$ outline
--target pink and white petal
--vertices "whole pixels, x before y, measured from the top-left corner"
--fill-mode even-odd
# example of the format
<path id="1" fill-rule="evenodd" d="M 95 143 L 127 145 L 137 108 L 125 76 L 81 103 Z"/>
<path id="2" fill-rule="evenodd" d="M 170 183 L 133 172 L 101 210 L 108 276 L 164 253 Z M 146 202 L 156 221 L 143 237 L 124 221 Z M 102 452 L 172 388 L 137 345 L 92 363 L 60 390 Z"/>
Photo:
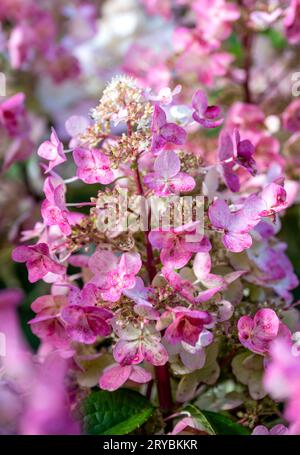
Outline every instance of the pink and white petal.
<path id="1" fill-rule="evenodd" d="M 232 283 L 238 279 L 242 276 L 246 274 L 247 272 L 246 270 L 242 270 L 240 271 L 236 271 L 229 273 L 224 276 L 224 279 L 227 284 L 231 284 Z"/>
<path id="2" fill-rule="evenodd" d="M 196 114 L 198 113 L 194 113 L 193 116 L 194 120 L 196 121 L 204 128 L 210 129 L 218 127 L 222 125 L 223 123 L 223 119 L 214 120 L 214 119 L 205 118 L 201 118 Z"/>
<path id="3" fill-rule="evenodd" d="M 164 248 L 168 248 L 172 246 L 174 242 L 174 235 L 172 232 L 164 231 L 157 231 L 151 230 L 148 236 L 151 245 L 159 249 Z"/>
<path id="4" fill-rule="evenodd" d="M 115 364 L 105 369 L 104 372 L 100 378 L 99 383 L 99 387 L 104 390 L 114 391 L 121 387 L 129 378 L 130 374 L 132 370 L 132 365 L 127 365 L 123 366 Z"/>
<path id="5" fill-rule="evenodd" d="M 221 162 L 231 159 L 234 157 L 234 148 L 232 139 L 230 135 L 226 132 L 222 132 L 220 135 L 218 150 L 218 157 Z"/>
<path id="6" fill-rule="evenodd" d="M 162 150 L 162 149 L 166 144 L 167 143 L 166 139 L 159 134 L 153 133 L 151 145 L 151 151 L 154 153 L 156 153 Z"/>
<path id="7" fill-rule="evenodd" d="M 49 308 L 54 307 L 53 296 L 49 295 L 45 295 L 39 297 L 32 302 L 31 307 L 32 311 L 36 312 L 34 313 L 39 313 L 47 308 Z"/>
<path id="8" fill-rule="evenodd" d="M 82 167 L 87 167 L 94 164 L 94 162 L 91 151 L 87 149 L 85 149 L 81 147 L 78 147 L 74 149 L 73 154 L 73 158 L 76 165 L 81 168 Z"/>
<path id="9" fill-rule="evenodd" d="M 180 164 L 180 159 L 174 151 L 170 150 L 166 150 L 161 152 L 154 162 L 154 169 L 157 174 L 162 176 L 165 180 L 166 179 L 176 176 L 180 170 L 181 165 Z"/>
<path id="10" fill-rule="evenodd" d="M 230 225 L 231 217 L 231 213 L 225 201 L 218 199 L 211 204 L 208 211 L 209 219 L 213 226 L 219 229 L 225 229 Z"/>
<path id="11" fill-rule="evenodd" d="M 192 371 L 203 368 L 206 359 L 205 350 L 203 349 L 198 349 L 197 351 L 193 352 L 188 352 L 187 350 L 183 349 L 182 349 L 180 353 L 180 357 L 185 367 Z"/>
<path id="12" fill-rule="evenodd" d="M 76 172 L 77 177 L 85 183 L 88 184 L 100 183 L 99 180 L 99 176 L 95 168 L 90 165 L 90 167 L 78 167 L 77 170 L 77 174 Z"/>
<path id="13" fill-rule="evenodd" d="M 195 419 L 191 417 L 185 417 L 179 421 L 175 426 L 173 430 L 170 434 L 173 435 L 183 434 L 184 430 L 188 427 L 194 428 L 198 430 L 201 430 L 202 428 L 198 421 Z"/>
<path id="14" fill-rule="evenodd" d="M 183 267 L 188 263 L 192 256 L 192 253 L 182 248 L 178 248 L 178 244 L 174 244 L 173 247 L 169 248 L 163 248 L 161 251 L 160 257 L 161 261 L 164 266 L 168 266 L 172 268 L 179 268 Z"/>
<path id="15" fill-rule="evenodd" d="M 53 143 L 48 140 L 48 141 L 43 142 L 39 147 L 37 153 L 39 156 L 43 158 L 51 161 L 55 159 L 56 158 L 58 154 L 57 152 L 57 148 Z"/>
<path id="16" fill-rule="evenodd" d="M 202 284 L 207 288 L 214 288 L 219 287 L 221 288 L 225 286 L 226 284 L 226 283 L 223 277 L 213 274 L 208 274 L 206 277 L 201 280 Z"/>
<path id="17" fill-rule="evenodd" d="M 259 426 L 256 426 L 251 434 L 254 435 L 265 435 L 263 436 L 269 435 L 269 431 L 266 427 L 262 425 L 257 425 Z"/>
<path id="18" fill-rule="evenodd" d="M 163 109 L 158 106 L 160 105 L 156 104 L 155 104 L 153 116 L 152 121 L 152 127 L 155 131 L 157 128 L 159 129 L 164 125 L 166 124 L 166 115 Z"/>
<path id="19" fill-rule="evenodd" d="M 208 107 L 208 100 L 206 95 L 204 91 L 200 90 L 197 90 L 194 94 L 192 98 L 192 107 L 201 114 L 204 114 Z"/>
<path id="20" fill-rule="evenodd" d="M 139 253 L 123 253 L 120 260 L 118 267 L 119 270 L 121 274 L 128 275 L 132 275 L 130 274 L 136 275 L 139 271 L 142 266 L 142 263 L 141 258 Z"/>
<path id="21" fill-rule="evenodd" d="M 239 320 L 237 325 L 239 337 L 240 341 L 243 342 L 251 337 L 252 331 L 254 327 L 254 323 L 251 317 L 249 316 L 242 316 Z"/>
<path id="22" fill-rule="evenodd" d="M 165 185 L 165 183 L 164 179 L 160 178 L 160 176 L 155 172 L 147 174 L 146 174 L 144 178 L 144 184 L 151 189 L 156 190 L 158 190 Z"/>
<path id="23" fill-rule="evenodd" d="M 207 277 L 210 272 L 211 268 L 211 258 L 209 253 L 197 253 L 195 256 L 193 265 L 193 269 L 194 273 L 198 279 L 199 280 L 201 281 Z"/>
<path id="24" fill-rule="evenodd" d="M 104 167 L 102 166 L 108 167 L 110 166 L 110 162 L 108 156 L 105 155 L 101 150 L 94 148 L 91 151 L 92 156 L 95 164 L 96 164 L 97 167 Z"/>
<path id="25" fill-rule="evenodd" d="M 52 126 L 51 131 L 50 139 L 51 141 L 56 147 L 62 146 L 62 144 L 58 137 L 56 132 L 54 128 Z"/>
<path id="26" fill-rule="evenodd" d="M 54 203 L 61 209 L 66 209 L 65 206 L 65 188 L 64 184 L 59 184 L 54 190 L 53 195 Z"/>
<path id="27" fill-rule="evenodd" d="M 109 289 L 101 290 L 100 293 L 102 299 L 106 302 L 116 302 L 121 298 L 122 292 L 119 288 L 113 287 L 112 287 Z M 97 284 L 99 283 L 99 280 L 103 281 L 100 279 L 102 278 L 94 277 L 91 282 Z"/>
<path id="28" fill-rule="evenodd" d="M 134 382 L 142 384 L 149 382 L 151 380 L 152 376 L 151 372 L 150 372 L 139 366 L 135 365 L 134 364 L 131 368 L 131 372 L 129 378 L 131 380 Z"/>
<path id="29" fill-rule="evenodd" d="M 281 424 L 277 424 L 270 430 L 270 434 L 273 435 L 283 435 L 288 434 L 288 429 L 285 425 Z"/>
<path id="30" fill-rule="evenodd" d="M 48 272 L 52 272 L 53 274 L 62 275 L 66 272 L 66 267 L 63 265 L 58 263 L 51 259 L 47 257 L 42 257 L 41 263 L 41 267 L 43 267 L 44 266 L 47 271 Z"/>
<path id="31" fill-rule="evenodd" d="M 49 256 L 49 248 L 47 244 L 42 242 L 41 243 L 37 243 L 36 245 L 28 247 L 32 250 L 32 251 L 44 256 Z"/>
<path id="32" fill-rule="evenodd" d="M 237 253 L 244 251 L 246 249 L 250 248 L 252 244 L 252 239 L 250 235 L 246 233 L 245 234 L 231 233 L 229 234 L 225 234 L 223 237 L 223 243 L 225 247 L 226 248 L 230 251 Z"/>
<path id="33" fill-rule="evenodd" d="M 169 187 L 173 193 L 185 192 L 189 192 L 193 190 L 196 184 L 196 183 L 193 177 L 192 177 L 188 174 L 183 172 L 179 172 L 176 176 L 171 178 L 169 181 Z"/>
<path id="34" fill-rule="evenodd" d="M 98 182 L 104 185 L 110 184 L 115 178 L 114 176 L 114 172 L 108 167 L 100 169 L 98 171 L 97 183 Z"/>
<path id="35" fill-rule="evenodd" d="M 212 246 L 210 240 L 205 236 L 200 235 L 202 234 L 197 234 L 193 235 L 187 235 L 185 246 L 185 250 L 195 253 L 206 253 L 210 251 Z M 199 240 L 196 240 L 197 237 L 199 237 Z M 189 238 L 192 237 L 192 239 Z"/>
<path id="36" fill-rule="evenodd" d="M 19 246 L 14 249 L 12 253 L 12 259 L 16 262 L 25 262 L 33 258 L 35 254 L 29 247 L 25 246 Z"/>
<path id="37" fill-rule="evenodd" d="M 165 332 L 164 337 L 164 338 L 167 342 L 168 343 L 172 345 L 179 343 L 183 338 L 183 329 L 184 325 L 181 323 L 183 322 L 182 318 L 178 317 L 168 326 Z"/>
<path id="38" fill-rule="evenodd" d="M 29 261 L 26 263 L 28 271 L 28 279 L 30 283 L 33 283 L 43 278 L 47 274 L 49 270 L 47 269 L 43 263 L 40 258 L 33 261 Z"/>
<path id="39" fill-rule="evenodd" d="M 181 127 L 174 123 L 168 123 L 162 127 L 160 131 L 160 136 L 164 138 L 166 142 L 170 142 L 177 145 L 182 145 L 185 143 L 187 134 L 185 130 Z"/>
<path id="40" fill-rule="evenodd" d="M 142 305 L 151 306 L 151 305 L 148 300 L 148 290 L 145 286 L 143 280 L 138 276 L 137 275 L 134 288 L 127 290 L 123 292 L 126 296 L 133 300 L 137 305 Z"/>
<path id="41" fill-rule="evenodd" d="M 115 359 L 118 363 L 124 364 L 138 364 L 142 362 L 144 358 L 141 348 L 139 340 L 130 341 L 122 339 L 118 341 L 113 350 L 113 354 Z"/>
<path id="42" fill-rule="evenodd" d="M 99 248 L 98 248 L 90 258 L 88 264 L 89 267 L 93 273 L 98 273 L 105 274 L 114 269 L 117 268 L 117 258 L 115 254 L 113 252 Z"/>
<path id="43" fill-rule="evenodd" d="M 144 339 L 141 347 L 144 358 L 150 363 L 155 366 L 164 365 L 168 360 L 168 354 L 166 350 L 157 337 L 153 336 L 149 336 Z"/>
<path id="44" fill-rule="evenodd" d="M 254 333 L 255 337 L 258 337 L 264 340 L 272 340 L 277 336 L 279 328 L 280 321 L 274 310 L 268 308 L 264 308 L 257 311 L 254 317 L 253 324 L 254 322 Z"/>
<path id="45" fill-rule="evenodd" d="M 220 292 L 223 288 L 223 286 L 217 286 L 219 287 L 212 288 L 199 292 L 196 298 L 194 299 L 195 303 L 202 303 L 207 301 L 211 299 L 216 293 Z"/>

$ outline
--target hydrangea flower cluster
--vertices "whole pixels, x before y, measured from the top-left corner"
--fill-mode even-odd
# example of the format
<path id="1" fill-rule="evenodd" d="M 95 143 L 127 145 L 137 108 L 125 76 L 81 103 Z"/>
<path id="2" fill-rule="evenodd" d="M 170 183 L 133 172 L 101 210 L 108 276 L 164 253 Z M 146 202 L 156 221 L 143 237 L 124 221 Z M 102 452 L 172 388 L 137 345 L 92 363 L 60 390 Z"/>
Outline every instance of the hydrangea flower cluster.
<path id="1" fill-rule="evenodd" d="M 300 0 L 115 0 L 0 0 L 0 97 L 0 124 L 0 261 L 0 434 L 102 434 L 113 421 L 129 416 L 121 431 L 151 434 L 218 434 L 289 435 L 300 434 L 299 366 L 300 352 L 299 281 L 299 204 L 300 88 L 297 65 L 298 59 Z M 140 405 L 144 412 L 132 416 Z"/>
<path id="2" fill-rule="evenodd" d="M 123 386 L 140 387 L 157 404 L 164 417 L 176 409 L 175 404 L 202 398 L 199 390 L 223 381 L 221 374 L 241 384 L 242 392 L 254 399 L 263 399 L 261 414 L 267 409 L 276 410 L 277 404 L 266 396 L 261 381 L 266 370 L 266 384 L 272 384 L 268 377 L 277 374 L 273 348 L 275 341 L 291 347 L 293 327 L 288 327 L 288 316 L 293 309 L 291 292 L 298 284 L 283 243 L 276 238 L 282 213 L 293 201 L 294 193 L 285 184 L 283 169 L 271 174 L 263 163 L 266 155 L 256 156 L 257 142 L 265 136 L 260 129 L 260 112 L 250 113 L 247 105 L 237 106 L 250 115 L 249 126 L 236 124 L 237 115 L 232 111 L 224 118 L 220 106 L 209 106 L 207 95 L 197 88 L 184 111 L 189 113 L 181 123 L 175 115 L 177 90 L 168 89 L 169 99 L 140 86 L 138 81 L 128 76 L 117 76 L 106 86 L 98 106 L 92 110 L 90 120 L 77 117 L 67 124 L 71 138 L 67 150 L 53 128 L 50 138 L 39 146 L 38 154 L 45 162 L 44 200 L 41 207 L 42 221 L 24 237 L 34 243 L 15 247 L 12 259 L 26 264 L 30 282 L 42 280 L 50 285 L 49 294 L 38 297 L 31 306 L 35 316 L 30 322 L 31 329 L 40 339 L 44 349 L 67 359 L 73 378 L 74 407 L 96 383 L 103 390 L 112 392 Z M 210 164 L 203 164 L 188 146 L 191 136 L 194 141 L 201 129 L 205 131 L 219 127 L 223 122 L 224 127 Z M 176 225 L 175 208 L 180 206 L 180 196 L 200 196 L 203 202 L 201 220 L 195 216 Z M 98 185 L 95 195 L 87 202 L 68 203 L 68 188 L 75 180 Z M 211 29 L 206 39 L 212 46 L 229 34 L 231 24 L 239 12 L 233 7 L 223 11 L 223 29 Z M 126 229 L 119 230 L 109 224 L 111 214 L 122 214 L 120 195 L 124 189 L 132 202 L 129 208 Z M 153 198 L 162 205 L 161 216 L 170 215 L 170 225 L 153 227 L 154 210 L 149 201 Z M 260 411 L 249 406 L 240 420 L 247 428 L 260 422 Z M 73 155 L 74 177 L 65 180 L 60 176 L 60 169 Z M 141 228 L 142 213 L 150 203 L 145 225 Z M 185 424 L 183 419 L 179 427 L 195 426 L 192 418 Z M 226 410 L 231 408 L 229 397 L 224 396 Z M 88 381 L 92 367 L 97 381 Z M 292 424 L 296 412 L 288 411 Z M 107 228 L 99 222 L 104 218 Z M 90 367 L 83 366 L 88 358 Z M 256 429 L 255 435 L 264 430 Z"/>
<path id="3" fill-rule="evenodd" d="M 32 72 L 39 76 L 46 73 L 56 83 L 60 83 L 69 79 L 77 79 L 81 72 L 80 63 L 72 51 L 75 44 L 79 44 L 92 37 L 96 29 L 99 4 L 83 0 L 78 0 L 74 2 L 66 1 L 61 2 L 55 1 L 50 3 L 44 0 L 37 2 L 30 0 L 2 0 L 0 8 L 0 21 L 5 25 L 0 28 L 1 43 L 5 49 L 5 55 L 12 69 Z"/>

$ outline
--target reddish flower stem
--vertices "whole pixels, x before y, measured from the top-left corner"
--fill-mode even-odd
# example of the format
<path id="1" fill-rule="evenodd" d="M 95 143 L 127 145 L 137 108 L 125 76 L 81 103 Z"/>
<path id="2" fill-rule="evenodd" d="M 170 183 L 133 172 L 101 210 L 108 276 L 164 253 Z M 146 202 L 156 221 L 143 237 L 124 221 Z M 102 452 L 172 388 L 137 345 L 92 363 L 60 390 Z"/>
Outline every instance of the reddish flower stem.
<path id="1" fill-rule="evenodd" d="M 158 395 L 160 406 L 163 413 L 169 413 L 173 407 L 173 404 L 171 392 L 171 387 L 169 371 L 169 366 L 168 362 L 164 365 L 155 367 Z M 157 273 L 155 264 L 152 246 L 149 240 L 149 230 L 151 223 L 151 212 L 149 208 L 148 219 L 148 228 L 145 232 L 146 253 L 147 255 L 146 265 L 150 283 L 151 283 Z M 136 184 L 139 195 L 144 195 L 143 187 L 138 167 L 138 163 L 136 160 L 135 176 Z M 146 206 L 141 210 L 147 210 Z M 150 391 L 151 394 L 151 388 Z"/>
<path id="2" fill-rule="evenodd" d="M 245 51 L 245 60 L 244 64 L 245 74 L 245 80 L 243 85 L 244 87 L 244 101 L 247 103 L 251 103 L 252 99 L 251 90 L 250 88 L 251 76 L 252 54 L 251 56 L 252 46 L 252 36 L 250 32 L 246 31 L 245 35 L 244 36 L 243 43 Z"/>

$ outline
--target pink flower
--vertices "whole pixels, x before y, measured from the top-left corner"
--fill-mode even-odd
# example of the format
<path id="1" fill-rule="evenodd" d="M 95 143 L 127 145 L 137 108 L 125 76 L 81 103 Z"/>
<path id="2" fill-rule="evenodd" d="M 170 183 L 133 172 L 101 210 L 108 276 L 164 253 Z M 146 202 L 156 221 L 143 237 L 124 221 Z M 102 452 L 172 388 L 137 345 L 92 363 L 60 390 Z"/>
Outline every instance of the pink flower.
<path id="1" fill-rule="evenodd" d="M 172 91 L 169 87 L 162 87 L 157 95 L 154 95 L 146 92 L 146 96 L 148 100 L 159 102 L 160 105 L 168 105 L 172 103 L 173 99 L 173 97 L 180 93 L 182 88 L 181 85 L 177 85 Z"/>
<path id="2" fill-rule="evenodd" d="M 165 60 L 167 53 L 149 46 L 137 44 L 136 42 L 130 45 L 124 57 L 124 63 L 121 68 L 124 72 L 133 76 L 137 79 L 140 85 L 146 88 L 150 87 L 154 90 L 157 91 L 169 85 L 171 77 L 170 71 L 167 66 Z"/>
<path id="3" fill-rule="evenodd" d="M 288 428 L 285 426 L 281 424 L 276 424 L 278 425 L 273 426 L 270 430 L 264 426 L 263 425 L 259 425 L 255 427 L 252 433 L 252 435 L 277 435 L 287 435 L 288 433 Z"/>
<path id="4" fill-rule="evenodd" d="M 25 101 L 25 97 L 24 93 L 17 93 L 17 94 L 6 100 L 0 104 L 0 123 L 6 130 L 9 136 L 14 137 L 18 137 L 23 136 L 27 133 L 29 129 L 29 125 L 26 112 L 24 103 Z"/>
<path id="5" fill-rule="evenodd" d="M 300 422 L 299 423 L 300 399 L 299 393 L 300 387 L 300 357 L 293 349 L 289 340 L 281 338 L 282 339 L 276 339 L 272 344 L 270 350 L 271 359 L 267 366 L 263 381 L 266 391 L 276 400 L 286 400 L 285 418 L 292 424 L 290 428 L 290 434 L 299 434 Z"/>
<path id="6" fill-rule="evenodd" d="M 153 308 L 149 300 L 151 293 L 152 289 L 145 287 L 143 280 L 137 275 L 136 282 L 134 288 L 124 290 L 123 294 L 137 304 L 134 307 L 135 313 L 142 317 L 146 319 L 153 320 L 157 320 L 159 317 L 159 312 Z"/>
<path id="7" fill-rule="evenodd" d="M 259 196 L 261 200 L 261 208 L 258 215 L 265 217 L 266 216 L 271 216 L 280 211 L 284 209 L 288 206 L 287 199 L 287 194 L 283 186 L 276 183 L 270 183 L 263 189 Z"/>
<path id="8" fill-rule="evenodd" d="M 298 0 L 291 0 L 290 6 L 289 7 L 286 11 L 286 15 L 284 23 L 286 35 L 290 44 L 298 44 L 300 41 L 300 1 Z"/>
<path id="9" fill-rule="evenodd" d="M 213 320 L 211 315 L 207 311 L 190 310 L 184 307 L 176 307 L 163 313 L 156 327 L 160 330 L 166 329 L 164 336 L 167 342 L 171 344 L 176 344 L 182 341 L 192 346 L 195 346 L 201 333 L 206 325 L 211 324 Z"/>
<path id="10" fill-rule="evenodd" d="M 294 101 L 290 103 L 283 113 L 282 115 L 283 119 L 283 124 L 285 129 L 293 133 L 297 133 L 300 129 L 300 100 L 294 100 Z"/>
<path id="11" fill-rule="evenodd" d="M 131 364 L 138 364 L 145 360 L 156 366 L 165 364 L 169 358 L 166 350 L 161 343 L 161 337 L 160 333 L 156 331 L 154 325 L 151 323 L 147 323 L 142 326 L 135 326 L 129 323 L 124 327 L 116 325 L 114 330 L 121 339 L 116 344 L 113 350 L 115 360 L 123 366 Z"/>
<path id="12" fill-rule="evenodd" d="M 29 60 L 31 43 L 33 36 L 31 31 L 29 25 L 24 22 L 15 26 L 12 31 L 9 38 L 7 44 L 11 65 L 13 69 L 19 69 Z"/>
<path id="13" fill-rule="evenodd" d="M 41 208 L 41 212 L 44 222 L 46 226 L 58 226 L 63 234 L 68 235 L 71 233 L 70 218 L 70 214 L 66 207 L 65 198 L 65 185 L 58 180 L 56 180 L 52 177 L 48 177 L 45 181 L 44 186 L 44 190 L 46 197 L 42 204 Z"/>
<path id="14" fill-rule="evenodd" d="M 21 326 L 18 311 L 18 307 L 22 302 L 24 298 L 23 292 L 19 289 L 8 289 L 0 289 L 0 379 L 1 414 L 0 421 L 0 426 L 3 430 L 3 419 L 7 411 L 9 415 L 12 409 L 4 409 L 11 403 L 5 404 L 5 396 L 3 401 L 3 379 L 10 378 L 17 382 L 17 387 L 22 389 L 28 387 L 28 383 L 30 384 L 32 377 L 32 365 L 30 356 L 28 355 L 29 347 L 25 340 L 24 333 Z M 5 338 L 5 344 L 2 343 L 3 335 Z M 20 396 L 18 399 L 20 405 Z"/>
<path id="15" fill-rule="evenodd" d="M 107 320 L 112 318 L 112 313 L 106 309 L 87 304 L 85 305 L 69 305 L 64 307 L 61 313 L 61 318 L 66 324 L 66 330 L 71 339 L 80 343 L 87 344 L 92 344 L 96 342 L 98 336 L 108 336 L 111 332 L 111 328 L 108 323 Z"/>
<path id="16" fill-rule="evenodd" d="M 240 252 L 252 246 L 252 239 L 248 232 L 260 221 L 259 210 L 257 207 L 260 203 L 260 201 L 256 195 L 251 195 L 245 202 L 244 206 L 236 212 L 231 212 L 225 201 L 217 199 L 208 209 L 209 218 L 213 226 L 218 230 L 223 231 L 223 235 L 222 240 L 225 247 L 232 252 Z"/>
<path id="17" fill-rule="evenodd" d="M 224 286 L 224 279 L 217 275 L 211 273 L 211 258 L 209 252 L 202 252 L 196 254 L 194 259 L 193 266 L 193 271 L 197 278 L 197 283 L 199 282 L 206 287 L 209 288 L 216 286 Z"/>
<path id="18" fill-rule="evenodd" d="M 193 96 L 192 101 L 192 105 L 194 109 L 193 118 L 198 123 L 205 128 L 215 128 L 219 126 L 223 123 L 223 118 L 220 119 L 221 113 L 221 109 L 217 106 L 208 106 L 208 100 L 206 94 L 201 90 L 197 90 Z"/>
<path id="19" fill-rule="evenodd" d="M 37 152 L 39 156 L 47 160 L 49 160 L 49 164 L 46 173 L 50 172 L 53 168 L 62 163 L 66 161 L 66 157 L 64 153 L 63 146 L 62 142 L 59 139 L 53 127 L 51 134 L 50 139 L 42 143 L 39 148 Z"/>
<path id="20" fill-rule="evenodd" d="M 4 161 L 1 168 L 1 171 L 7 171 L 13 163 L 23 161 L 30 157 L 34 149 L 34 146 L 31 140 L 27 137 L 23 137 L 21 138 L 17 138 L 11 142 L 6 151 Z"/>
<path id="21" fill-rule="evenodd" d="M 239 177 L 236 173 L 236 165 L 242 166 L 244 168 L 252 175 L 256 175 L 256 164 L 252 156 L 254 152 L 254 148 L 252 144 L 249 140 L 240 141 L 240 135 L 237 129 L 234 129 L 233 138 L 226 132 L 221 133 L 218 151 L 218 158 L 222 165 L 224 180 L 231 191 L 235 192 L 239 191 L 240 187 Z"/>
<path id="22" fill-rule="evenodd" d="M 72 55 L 68 49 L 60 45 L 56 47 L 53 47 L 48 55 L 47 70 L 53 81 L 58 84 L 63 82 L 69 79 L 77 79 L 81 71 L 79 62 L 77 58 L 73 55 Z"/>
<path id="23" fill-rule="evenodd" d="M 265 309 L 258 310 L 253 319 L 249 316 L 242 316 L 238 322 L 238 334 L 240 342 L 247 348 L 253 352 L 264 355 L 269 353 L 271 342 L 278 337 L 282 337 L 289 339 L 291 336 L 289 329 L 285 325 L 281 323 L 274 310 L 266 308 Z"/>
<path id="24" fill-rule="evenodd" d="M 290 261 L 284 252 L 287 246 L 285 243 L 277 243 L 271 247 L 266 243 L 261 243 L 253 249 L 246 251 L 250 259 L 255 265 L 252 273 L 248 273 L 245 278 L 256 285 L 272 289 L 289 304 L 292 300 L 292 295 L 290 291 L 298 286 L 299 281 L 293 270 L 293 267 Z"/>
<path id="25" fill-rule="evenodd" d="M 191 282 L 183 278 L 180 274 L 175 272 L 172 267 L 168 266 L 164 266 L 161 271 L 163 278 L 168 282 L 172 289 L 180 295 L 190 303 L 195 303 L 194 293 L 195 289 Z"/>
<path id="26" fill-rule="evenodd" d="M 264 379 L 264 385 L 268 393 L 270 393 L 273 398 L 277 400 L 283 400 L 291 398 L 298 393 L 300 386 L 300 356 L 293 354 L 291 343 L 289 340 L 280 338 L 273 342 L 270 349 L 271 360 L 267 366 Z"/>
<path id="27" fill-rule="evenodd" d="M 164 338 L 164 344 L 171 358 L 174 356 L 178 355 L 181 361 L 185 367 L 191 372 L 203 368 L 205 364 L 206 358 L 206 353 L 205 348 L 213 342 L 214 335 L 208 330 L 204 328 L 201 332 L 197 341 L 193 347 L 191 344 L 184 341 L 181 341 L 175 345 L 173 344 L 169 344 Z"/>
<path id="28" fill-rule="evenodd" d="M 193 2 L 192 7 L 196 14 L 197 20 L 197 28 L 202 36 L 204 41 L 212 47 L 216 47 L 220 46 L 221 42 L 230 35 L 232 28 L 232 23 L 240 18 L 240 12 L 237 6 L 224 0 L 201 0 Z"/>
<path id="29" fill-rule="evenodd" d="M 246 103 L 238 101 L 239 102 L 235 102 L 229 110 L 226 117 L 226 130 L 232 130 L 235 128 L 239 129 L 239 131 L 244 132 L 250 131 L 255 132 L 261 131 L 264 124 L 265 117 L 264 113 L 260 107 L 254 104 Z"/>
<path id="30" fill-rule="evenodd" d="M 203 432 L 203 427 L 199 421 L 199 420 L 193 417 L 189 416 L 190 417 L 185 417 L 178 421 L 174 427 L 170 435 L 196 435 L 194 434 L 203 435 L 207 435 L 208 433 L 204 431 Z"/>
<path id="31" fill-rule="evenodd" d="M 56 262 L 50 257 L 48 244 L 43 243 L 39 243 L 31 246 L 20 246 L 15 248 L 12 254 L 13 260 L 17 262 L 25 262 L 28 270 L 28 278 L 31 283 L 35 282 L 44 277 L 50 272 L 55 274 L 62 275 L 64 274 L 66 270 L 64 266 Z"/>
<path id="32" fill-rule="evenodd" d="M 152 376 L 150 372 L 147 371 L 139 366 L 135 365 L 123 365 L 114 364 L 107 368 L 106 368 L 99 381 L 99 385 L 101 389 L 105 390 L 112 391 L 116 390 L 125 384 L 128 380 L 132 381 L 136 383 L 142 384 L 146 383 L 150 381 Z"/>
<path id="33" fill-rule="evenodd" d="M 211 244 L 207 237 L 196 233 L 196 227 L 194 222 L 189 225 L 185 225 L 166 231 L 159 230 L 157 231 L 154 230 L 149 233 L 149 242 L 155 247 L 161 250 L 160 257 L 163 265 L 175 268 L 180 268 L 188 263 L 194 253 L 201 252 L 208 252 L 211 248 Z"/>
<path id="34" fill-rule="evenodd" d="M 80 432 L 79 423 L 72 418 L 70 411 L 69 392 L 67 388 L 66 379 L 68 375 L 69 368 L 68 361 L 60 356 L 58 353 L 51 353 L 46 358 L 42 364 L 37 365 L 37 370 L 34 378 L 27 393 L 27 405 L 21 416 L 20 429 L 20 433 L 24 435 L 78 435 Z"/>
<path id="35" fill-rule="evenodd" d="M 58 296 L 46 295 L 37 298 L 31 305 L 32 310 L 38 315 L 29 321 L 33 333 L 44 341 L 48 343 L 52 346 L 59 349 L 68 349 L 70 345 L 70 340 L 69 335 L 66 330 L 66 326 L 60 317 L 61 309 L 67 304 L 66 296 Z"/>
<path id="36" fill-rule="evenodd" d="M 188 173 L 180 172 L 180 160 L 174 151 L 170 150 L 166 150 L 161 152 L 154 162 L 154 168 L 155 172 L 147 174 L 144 178 L 145 185 L 154 190 L 156 195 L 163 196 L 167 196 L 171 194 L 177 194 L 181 192 L 188 192 L 193 190 L 195 186 L 195 181 Z"/>
<path id="37" fill-rule="evenodd" d="M 168 142 L 178 145 L 184 144 L 186 137 L 186 133 L 184 129 L 174 123 L 168 123 L 164 110 L 156 104 L 154 107 L 154 111 L 151 126 L 152 134 L 152 138 L 151 151 L 155 153 L 160 151 Z"/>
<path id="38" fill-rule="evenodd" d="M 113 302 L 118 301 L 121 296 L 123 290 L 135 288 L 136 280 L 136 276 L 142 265 L 139 253 L 124 253 L 119 259 L 112 251 L 102 250 L 99 247 L 89 260 L 89 266 L 94 275 L 91 281 L 93 283 L 99 288 L 102 299 L 106 301 Z"/>
<path id="39" fill-rule="evenodd" d="M 143 305 L 147 306 L 151 305 L 148 299 L 149 299 L 149 289 L 145 287 L 143 280 L 138 275 L 136 278 L 136 282 L 134 288 L 128 289 L 124 291 L 124 295 L 131 299 L 138 305 Z"/>
<path id="40" fill-rule="evenodd" d="M 114 180 L 114 176 L 113 172 L 110 167 L 110 162 L 108 157 L 103 153 L 99 150 L 94 148 L 90 150 L 78 147 L 74 150 L 73 155 L 74 160 L 77 166 L 77 176 L 83 181 L 88 184 L 98 183 L 105 184 L 109 184 Z"/>
<path id="41" fill-rule="evenodd" d="M 172 10 L 171 8 L 171 4 L 169 0 L 142 0 L 143 3 L 146 8 L 148 14 L 153 15 L 160 15 L 166 19 L 170 19 L 171 17 Z"/>

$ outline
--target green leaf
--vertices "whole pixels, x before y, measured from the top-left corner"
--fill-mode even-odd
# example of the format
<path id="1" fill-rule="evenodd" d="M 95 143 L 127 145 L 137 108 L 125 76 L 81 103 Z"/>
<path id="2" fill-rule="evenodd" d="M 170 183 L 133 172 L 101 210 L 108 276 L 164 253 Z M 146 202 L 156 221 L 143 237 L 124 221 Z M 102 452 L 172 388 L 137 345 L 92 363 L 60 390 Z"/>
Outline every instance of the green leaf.
<path id="1" fill-rule="evenodd" d="M 120 389 L 114 392 L 102 391 L 92 392 L 83 402 L 83 423 L 84 429 L 87 434 L 98 435 L 122 435 L 130 433 L 148 420 L 154 411 L 152 404 L 143 396 L 137 392 L 129 389 Z"/>
<path id="2" fill-rule="evenodd" d="M 244 50 L 242 45 L 237 34 L 236 33 L 232 33 L 225 43 L 226 48 L 231 54 L 235 56 L 238 61 L 242 61 L 244 57 Z"/>
<path id="3" fill-rule="evenodd" d="M 249 434 L 248 430 L 244 427 L 236 423 L 224 414 L 217 413 L 210 411 L 205 411 L 201 411 L 210 424 L 213 428 L 216 434 L 223 435 L 245 435 Z"/>
<path id="4" fill-rule="evenodd" d="M 271 43 L 275 49 L 282 50 L 287 46 L 287 41 L 283 34 L 278 30 L 273 28 L 271 28 L 263 32 L 269 39 L 271 42 Z"/>

